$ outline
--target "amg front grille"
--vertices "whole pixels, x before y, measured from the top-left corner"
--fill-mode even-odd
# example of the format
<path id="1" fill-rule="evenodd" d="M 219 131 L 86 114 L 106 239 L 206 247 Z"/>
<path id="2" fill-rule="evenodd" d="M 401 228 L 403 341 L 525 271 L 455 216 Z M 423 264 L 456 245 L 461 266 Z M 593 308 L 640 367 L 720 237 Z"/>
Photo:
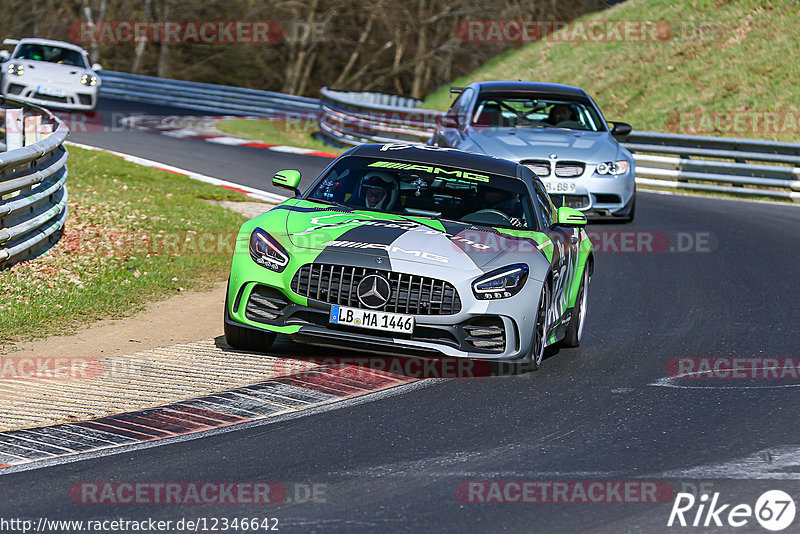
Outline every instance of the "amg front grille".
<path id="1" fill-rule="evenodd" d="M 452 315 L 461 311 L 461 302 L 457 291 L 453 285 L 448 282 L 428 277 L 366 268 L 327 264 L 307 264 L 300 268 L 292 280 L 291 289 L 296 293 L 310 299 L 349 307 L 364 308 L 357 296 L 357 287 L 362 278 L 370 274 L 380 274 L 388 280 L 391 287 L 391 292 L 388 302 L 379 310 L 389 312 L 418 315 Z"/>
<path id="2" fill-rule="evenodd" d="M 577 177 L 583 174 L 585 167 L 584 163 L 580 162 L 575 162 L 561 161 L 556 163 L 555 171 L 555 175 L 562 178 Z"/>

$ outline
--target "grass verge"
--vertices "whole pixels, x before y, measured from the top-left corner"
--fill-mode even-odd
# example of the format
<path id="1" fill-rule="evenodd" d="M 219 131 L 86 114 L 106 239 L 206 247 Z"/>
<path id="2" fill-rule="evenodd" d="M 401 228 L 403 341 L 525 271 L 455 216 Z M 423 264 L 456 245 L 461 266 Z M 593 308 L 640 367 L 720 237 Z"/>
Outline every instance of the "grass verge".
<path id="1" fill-rule="evenodd" d="M 238 137 L 271 144 L 292 146 L 311 149 L 334 154 L 341 154 L 348 148 L 336 148 L 317 139 L 312 135 L 317 131 L 317 122 L 315 118 L 304 118 L 296 121 L 253 119 L 227 119 L 219 121 L 215 126 L 219 131 Z"/>
<path id="2" fill-rule="evenodd" d="M 609 120 L 621 120 L 631 123 L 634 129 L 689 134 L 758 138 L 794 142 L 800 141 L 800 84 L 796 23 L 800 18 L 800 4 L 791 0 L 724 1 L 718 0 L 629 0 L 609 9 L 578 20 L 653 21 L 665 32 L 650 42 L 627 40 L 593 42 L 577 38 L 535 42 L 496 57 L 477 70 L 453 81 L 451 85 L 458 86 L 485 80 L 530 80 L 562 83 L 581 87 L 591 94 Z M 427 97 L 421 107 L 446 110 L 453 98 L 444 86 Z"/>
<path id="3" fill-rule="evenodd" d="M 0 272 L 0 342 L 7 343 L 73 331 L 82 324 L 102 319 L 126 316 L 140 309 L 147 303 L 187 289 L 203 289 L 227 276 L 235 234 L 245 217 L 213 204 L 207 200 L 248 200 L 238 193 L 155 169 L 136 165 L 109 154 L 71 147 L 67 185 L 69 193 L 67 224 L 62 238 L 47 254 L 34 260 L 20 263 Z"/>

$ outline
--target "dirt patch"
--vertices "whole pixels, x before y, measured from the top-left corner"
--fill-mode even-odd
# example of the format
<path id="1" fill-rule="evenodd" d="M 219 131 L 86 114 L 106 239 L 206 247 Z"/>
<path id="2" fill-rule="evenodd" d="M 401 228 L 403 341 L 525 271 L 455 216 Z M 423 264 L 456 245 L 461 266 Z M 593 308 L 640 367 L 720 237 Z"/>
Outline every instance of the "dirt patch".
<path id="1" fill-rule="evenodd" d="M 84 328 L 74 335 L 65 335 L 0 347 L 0 353 L 5 351 L 12 357 L 90 357 L 123 355 L 131 352 L 222 335 L 223 331 L 223 312 L 226 282 L 220 282 L 210 291 L 187 291 L 164 300 L 148 305 L 145 310 L 132 317 L 115 320 L 104 320 L 92 326 Z"/>

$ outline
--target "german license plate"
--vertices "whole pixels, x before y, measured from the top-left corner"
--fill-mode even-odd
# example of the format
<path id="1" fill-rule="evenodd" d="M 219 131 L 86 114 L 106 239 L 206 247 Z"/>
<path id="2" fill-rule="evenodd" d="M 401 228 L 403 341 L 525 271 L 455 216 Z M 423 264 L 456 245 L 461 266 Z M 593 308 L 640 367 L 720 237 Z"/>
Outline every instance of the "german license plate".
<path id="1" fill-rule="evenodd" d="M 548 193 L 574 193 L 576 189 L 576 185 L 574 181 L 558 180 L 547 180 L 543 182 Z"/>
<path id="2" fill-rule="evenodd" d="M 50 96 L 59 97 L 63 97 L 66 95 L 66 91 L 63 89 L 40 85 L 37 89 L 37 93 Z"/>
<path id="3" fill-rule="evenodd" d="M 415 323 L 412 315 L 392 313 L 346 307 L 334 305 L 331 308 L 329 322 L 333 324 L 339 324 L 369 329 L 410 334 L 413 333 Z"/>

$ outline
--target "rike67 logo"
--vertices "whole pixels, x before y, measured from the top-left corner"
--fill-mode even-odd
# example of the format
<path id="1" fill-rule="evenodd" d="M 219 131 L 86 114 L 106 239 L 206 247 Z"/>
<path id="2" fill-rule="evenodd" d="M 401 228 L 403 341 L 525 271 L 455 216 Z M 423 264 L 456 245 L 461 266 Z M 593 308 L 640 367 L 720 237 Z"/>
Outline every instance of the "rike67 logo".
<path id="1" fill-rule="evenodd" d="M 771 490 L 762 494 L 757 500 L 754 506 L 743 503 L 737 504 L 721 503 L 719 492 L 715 492 L 710 499 L 708 494 L 702 494 L 698 499 L 691 493 L 678 493 L 670 514 L 667 526 L 698 527 L 721 526 L 725 525 L 737 528 L 750 524 L 753 518 L 764 528 L 773 531 L 782 531 L 791 525 L 794 521 L 796 510 L 794 501 L 790 495 L 780 490 Z"/>

